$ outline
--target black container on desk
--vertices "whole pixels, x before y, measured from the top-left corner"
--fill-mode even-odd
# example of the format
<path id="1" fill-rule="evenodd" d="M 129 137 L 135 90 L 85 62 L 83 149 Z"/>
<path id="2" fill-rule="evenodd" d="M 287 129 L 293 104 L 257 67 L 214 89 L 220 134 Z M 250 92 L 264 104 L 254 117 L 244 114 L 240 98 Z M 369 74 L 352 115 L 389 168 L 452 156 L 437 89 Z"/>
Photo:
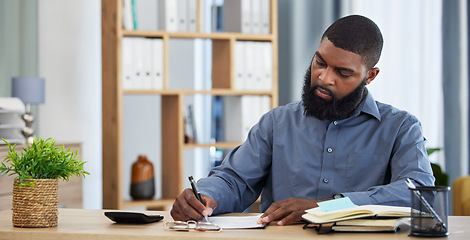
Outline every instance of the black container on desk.
<path id="1" fill-rule="evenodd" d="M 424 186 L 413 189 L 410 188 L 411 194 L 411 217 L 410 236 L 421 237 L 444 237 L 448 236 L 448 192 L 450 191 L 450 187 L 444 186 Z"/>

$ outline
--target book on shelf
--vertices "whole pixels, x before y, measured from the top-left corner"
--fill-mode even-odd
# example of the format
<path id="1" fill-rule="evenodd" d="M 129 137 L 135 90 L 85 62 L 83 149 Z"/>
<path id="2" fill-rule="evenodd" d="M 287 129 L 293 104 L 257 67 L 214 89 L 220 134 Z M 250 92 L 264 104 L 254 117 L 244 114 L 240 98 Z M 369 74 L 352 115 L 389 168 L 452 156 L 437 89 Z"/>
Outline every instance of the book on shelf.
<path id="1" fill-rule="evenodd" d="M 268 91 L 272 90 L 273 84 L 272 72 L 273 68 L 272 56 L 272 42 L 236 41 L 235 44 L 234 69 L 235 75 L 233 87 L 236 90 L 251 90 Z"/>
<path id="2" fill-rule="evenodd" d="M 152 81 L 153 79 L 151 75 L 153 73 L 152 64 L 153 53 L 152 48 L 152 41 L 154 40 L 147 38 L 143 38 L 141 43 L 142 47 L 142 73 L 141 77 L 142 81 L 142 89 L 152 89 L 153 85 Z"/>
<path id="3" fill-rule="evenodd" d="M 122 40 L 122 85 L 124 90 L 130 90 L 134 89 L 139 90 L 159 90 L 163 88 L 163 43 L 162 39 L 156 38 L 124 37 Z"/>
<path id="4" fill-rule="evenodd" d="M 123 21 L 123 28 L 127 30 L 133 30 L 134 28 L 133 19 L 132 4 L 132 0 L 123 0 L 123 9 L 122 13 Z"/>
<path id="5" fill-rule="evenodd" d="M 196 31 L 197 21 L 197 0 L 123 0 L 123 9 L 122 13 L 123 23 L 123 28 L 127 30 L 148 30 L 153 31 L 158 30 L 162 30 L 170 32 L 179 32 Z"/>
<path id="6" fill-rule="evenodd" d="M 195 123 L 194 118 L 193 106 L 191 105 L 187 105 L 187 109 L 185 119 L 184 121 L 185 125 L 185 142 L 188 143 L 197 143 L 197 132 Z"/>
<path id="7" fill-rule="evenodd" d="M 196 32 L 197 30 L 197 20 L 198 22 L 197 15 L 197 0 L 184 0 L 187 1 L 187 9 L 188 7 L 187 14 L 187 22 L 186 31 L 192 32 Z"/>
<path id="8" fill-rule="evenodd" d="M 174 0 L 159 0 L 159 15 L 158 13 L 159 18 L 158 21 L 160 30 L 164 30 L 170 32 L 174 32 L 178 31 L 178 10 L 177 5 L 178 1 Z"/>
<path id="9" fill-rule="evenodd" d="M 211 5 L 210 3 L 211 19 L 211 27 L 210 31 L 213 32 L 222 32 L 223 30 L 223 5 L 224 1 L 222 0 L 212 0 Z"/>
<path id="10" fill-rule="evenodd" d="M 133 24 L 133 29 L 139 29 L 138 27 L 137 16 L 137 12 L 136 1 L 138 0 L 132 0 L 131 3 L 132 18 Z"/>
<path id="11" fill-rule="evenodd" d="M 270 110 L 270 96 L 246 95 L 243 96 L 228 96 L 224 97 L 223 111 L 224 111 L 224 128 L 225 141 L 230 142 L 241 142 L 245 141 L 251 128 L 258 122 L 262 115 Z"/>
<path id="12" fill-rule="evenodd" d="M 234 67 L 233 65 L 235 77 L 234 78 L 234 84 L 233 88 L 236 90 L 243 90 L 245 89 L 246 75 L 245 66 L 246 60 L 245 62 L 246 45 L 247 41 L 236 41 L 234 47 Z"/>
<path id="13" fill-rule="evenodd" d="M 164 40 L 156 38 L 158 39 L 147 39 L 152 42 L 151 51 L 151 85 L 151 89 L 153 89 L 158 90 L 163 89 L 164 75 L 164 71 L 163 46 L 163 41 Z"/>
<path id="14" fill-rule="evenodd" d="M 135 17 L 137 24 L 136 30 L 143 30 L 154 31 L 159 29 L 158 16 L 159 16 L 158 11 L 159 13 L 158 6 L 158 0 L 135 0 L 135 8 L 133 12 L 136 16 Z"/>
<path id="15" fill-rule="evenodd" d="M 212 103 L 211 132 L 211 138 L 213 142 L 218 142 L 223 141 L 224 137 L 223 118 L 223 97 L 221 96 L 213 96 L 212 99 Z"/>
<path id="16" fill-rule="evenodd" d="M 301 218 L 308 222 L 320 224 L 321 223 L 328 223 L 361 218 L 389 218 L 393 217 L 397 218 L 402 217 L 409 217 L 411 211 L 410 207 L 405 207 L 382 205 L 362 205 L 353 207 L 328 211 L 324 211 L 319 207 L 314 208 L 307 210 L 305 214 Z"/>
<path id="17" fill-rule="evenodd" d="M 260 33 L 263 34 L 269 34 L 270 32 L 270 0 L 260 0 Z"/>
<path id="18" fill-rule="evenodd" d="M 227 1 L 224 1 L 223 8 L 223 31 L 228 32 L 238 32 L 250 34 L 269 34 L 270 30 L 270 0 L 231 0 Z"/>
<path id="19" fill-rule="evenodd" d="M 197 0 L 159 0 L 158 3 L 159 29 L 170 32 L 181 32 L 196 31 L 197 21 Z"/>

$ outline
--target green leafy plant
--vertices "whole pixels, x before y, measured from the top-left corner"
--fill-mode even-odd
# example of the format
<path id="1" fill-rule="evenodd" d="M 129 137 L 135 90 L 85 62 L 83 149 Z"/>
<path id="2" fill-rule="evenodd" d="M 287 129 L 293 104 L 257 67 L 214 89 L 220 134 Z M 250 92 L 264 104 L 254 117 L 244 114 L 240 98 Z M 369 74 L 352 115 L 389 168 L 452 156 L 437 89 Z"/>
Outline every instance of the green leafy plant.
<path id="1" fill-rule="evenodd" d="M 433 169 L 433 174 L 435 178 L 435 185 L 438 186 L 448 186 L 448 175 L 442 171 L 441 167 L 437 164 L 433 163 L 431 163 L 432 171 Z M 443 149 L 439 148 L 428 148 L 426 149 L 428 156 L 435 152 L 441 151 Z"/>
<path id="2" fill-rule="evenodd" d="M 16 144 L 12 145 L 4 139 L 3 140 L 7 145 L 9 149 L 8 154 L 2 162 L 0 169 L 0 174 L 17 175 L 15 178 L 20 180 L 20 186 L 34 186 L 35 181 L 25 181 L 25 179 L 60 179 L 68 181 L 70 176 L 84 177 L 89 174 L 83 167 L 86 162 L 78 160 L 78 151 L 73 152 L 63 146 L 55 146 L 55 139 L 50 138 L 44 139 L 35 138 L 33 143 L 24 147 L 22 151 L 19 152 L 15 151 Z"/>

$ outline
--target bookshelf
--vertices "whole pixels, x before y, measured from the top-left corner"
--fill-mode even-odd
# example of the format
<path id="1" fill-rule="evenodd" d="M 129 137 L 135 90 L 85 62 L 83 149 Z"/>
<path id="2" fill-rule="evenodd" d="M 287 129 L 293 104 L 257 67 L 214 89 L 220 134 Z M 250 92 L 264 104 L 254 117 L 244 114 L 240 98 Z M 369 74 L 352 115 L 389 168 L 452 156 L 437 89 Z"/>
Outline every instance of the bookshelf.
<path id="1" fill-rule="evenodd" d="M 277 0 L 270 0 L 270 34 L 247 34 L 231 32 L 220 32 L 206 33 L 201 31 L 202 9 L 203 0 L 197 0 L 197 30 L 193 32 L 178 32 L 127 30 L 123 28 L 122 0 L 102 0 L 102 121 L 103 155 L 103 209 L 120 209 L 141 206 L 154 209 L 158 208 L 165 209 L 183 189 L 183 151 L 187 149 L 216 147 L 221 148 L 234 148 L 242 142 L 221 142 L 200 144 L 184 142 L 184 97 L 189 95 L 202 94 L 214 96 L 230 96 L 261 95 L 270 97 L 270 107 L 275 108 L 278 103 L 278 65 L 277 6 Z M 156 95 L 161 96 L 161 132 L 163 141 L 161 146 L 162 172 L 162 199 L 140 201 L 124 200 L 123 193 L 123 96 L 132 95 Z M 174 89 L 169 89 L 169 40 L 178 38 L 195 39 L 209 39 L 212 43 L 212 88 L 208 90 Z M 122 41 L 123 37 L 134 37 L 157 38 L 162 39 L 163 45 L 163 88 L 158 90 L 133 90 L 124 89 L 122 85 Z M 272 88 L 268 90 L 234 90 L 234 58 L 235 52 L 234 46 L 236 41 L 257 41 L 270 42 L 272 46 Z"/>

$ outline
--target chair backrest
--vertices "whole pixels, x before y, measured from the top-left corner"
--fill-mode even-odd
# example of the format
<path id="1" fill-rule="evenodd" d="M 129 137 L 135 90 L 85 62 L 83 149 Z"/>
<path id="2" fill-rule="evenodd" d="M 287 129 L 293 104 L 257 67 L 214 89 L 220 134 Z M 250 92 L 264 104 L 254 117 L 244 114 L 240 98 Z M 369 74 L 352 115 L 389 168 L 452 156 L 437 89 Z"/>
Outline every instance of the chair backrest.
<path id="1" fill-rule="evenodd" d="M 458 178 L 454 181 L 452 190 L 453 194 L 453 215 L 456 216 L 470 216 L 470 176 L 465 176 L 467 177 L 462 177 Z"/>

